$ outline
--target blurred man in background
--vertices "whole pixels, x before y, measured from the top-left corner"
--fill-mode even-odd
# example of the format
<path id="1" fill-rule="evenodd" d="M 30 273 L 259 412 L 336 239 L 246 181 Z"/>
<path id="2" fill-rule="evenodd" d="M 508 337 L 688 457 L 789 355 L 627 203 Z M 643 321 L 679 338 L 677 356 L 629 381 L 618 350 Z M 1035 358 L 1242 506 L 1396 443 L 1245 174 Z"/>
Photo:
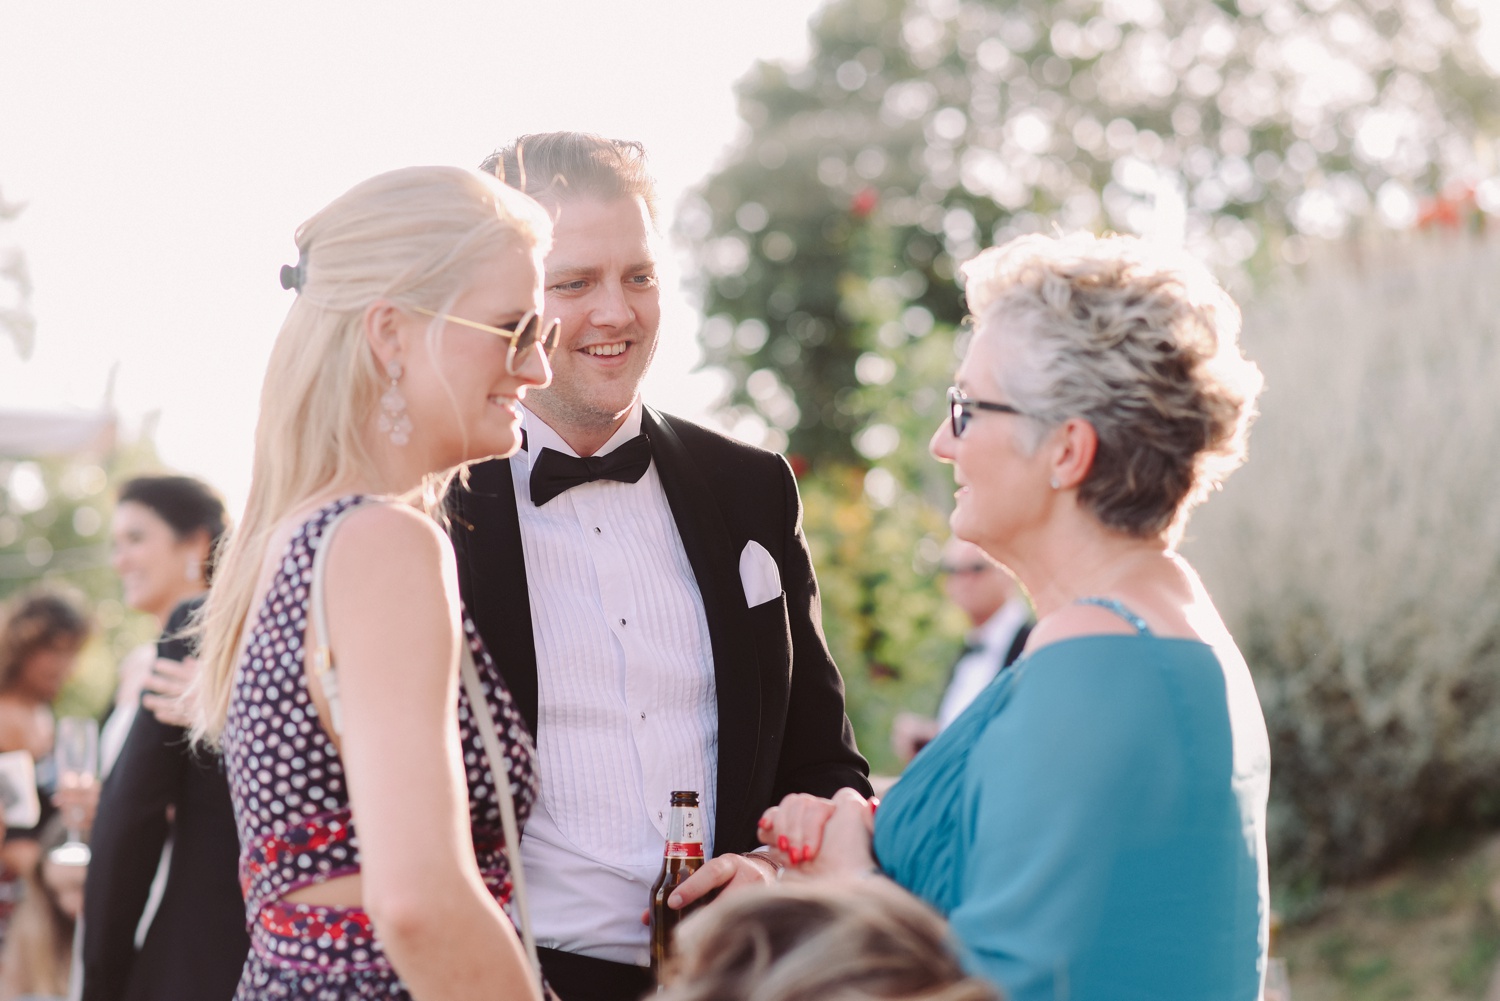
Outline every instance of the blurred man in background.
<path id="1" fill-rule="evenodd" d="M 936 718 L 906 712 L 898 714 L 892 725 L 892 746 L 903 763 L 908 761 L 961 713 L 994 678 L 1020 656 L 1031 630 L 1031 610 L 1013 579 L 976 546 L 952 537 L 945 547 L 939 569 L 943 576 L 945 593 L 968 617 L 971 627 L 940 704 Z"/>

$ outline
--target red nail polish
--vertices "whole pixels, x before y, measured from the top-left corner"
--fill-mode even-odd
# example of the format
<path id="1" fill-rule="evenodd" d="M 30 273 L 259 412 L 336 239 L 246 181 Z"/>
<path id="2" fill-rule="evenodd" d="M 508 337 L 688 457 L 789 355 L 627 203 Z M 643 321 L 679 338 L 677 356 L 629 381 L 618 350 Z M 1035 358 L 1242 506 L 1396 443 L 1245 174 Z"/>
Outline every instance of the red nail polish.
<path id="1" fill-rule="evenodd" d="M 769 821 L 763 816 L 758 822 L 758 827 L 763 829 L 769 827 L 770 825 Z"/>
<path id="2" fill-rule="evenodd" d="M 789 839 L 785 836 L 780 836 L 778 839 L 777 846 L 781 851 L 789 853 L 790 851 L 790 846 Z"/>
<path id="3" fill-rule="evenodd" d="M 794 865 L 800 864 L 801 860 L 801 853 L 802 849 L 799 847 L 797 848 L 792 848 L 789 853 L 791 863 Z"/>

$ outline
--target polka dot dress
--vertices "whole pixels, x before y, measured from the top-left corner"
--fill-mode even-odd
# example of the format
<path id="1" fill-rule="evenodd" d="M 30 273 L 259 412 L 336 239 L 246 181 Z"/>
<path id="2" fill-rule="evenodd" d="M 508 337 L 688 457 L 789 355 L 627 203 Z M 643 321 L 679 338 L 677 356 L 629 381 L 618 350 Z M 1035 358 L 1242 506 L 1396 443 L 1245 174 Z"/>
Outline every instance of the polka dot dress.
<path id="1" fill-rule="evenodd" d="M 252 944 L 236 998 L 331 1000 L 410 997 L 389 964 L 364 910 L 285 903 L 281 898 L 295 889 L 359 871 L 359 842 L 351 818 L 342 763 L 321 722 L 306 686 L 302 640 L 307 628 L 313 557 L 328 524 L 342 511 L 366 499 L 358 496 L 338 500 L 315 513 L 295 534 L 250 633 L 231 696 L 223 746 L 241 845 L 240 874 Z M 464 689 L 459 685 L 458 719 L 470 798 L 470 818 L 478 865 L 489 889 L 502 906 L 509 902 L 510 882 L 495 784 Z M 537 796 L 534 742 L 467 615 L 463 625 L 510 768 L 509 780 L 519 823 L 524 822 Z"/>

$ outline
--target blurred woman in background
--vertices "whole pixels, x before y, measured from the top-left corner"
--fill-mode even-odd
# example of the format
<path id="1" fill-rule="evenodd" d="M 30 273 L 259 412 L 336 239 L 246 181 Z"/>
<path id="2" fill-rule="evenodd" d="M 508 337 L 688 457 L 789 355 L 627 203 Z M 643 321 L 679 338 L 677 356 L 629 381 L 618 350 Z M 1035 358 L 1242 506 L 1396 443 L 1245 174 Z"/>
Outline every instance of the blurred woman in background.
<path id="1" fill-rule="evenodd" d="M 160 633 L 172 613 L 181 603 L 204 593 L 212 554 L 226 526 L 226 514 L 222 499 L 205 483 L 187 476 L 155 475 L 135 477 L 121 486 L 111 525 L 112 548 L 111 565 L 120 578 L 125 606 L 153 617 Z M 152 673 L 160 673 L 155 686 L 166 688 L 168 696 L 182 689 L 188 679 L 181 669 L 167 663 L 157 668 L 155 645 L 145 644 L 135 649 L 121 662 L 114 706 L 100 733 L 101 775 L 107 776 L 127 736 Z M 155 705 L 163 708 L 168 700 L 159 694 Z"/>
<path id="2" fill-rule="evenodd" d="M 169 601 L 177 601 L 152 652 L 155 668 L 146 683 L 145 712 L 131 713 L 132 723 L 102 793 L 93 833 L 83 937 L 83 997 L 89 1001 L 187 997 L 226 1001 L 234 992 L 248 947 L 237 869 L 239 844 L 227 785 L 218 756 L 189 746 L 186 712 L 176 699 L 193 669 L 187 627 L 213 577 L 213 557 L 227 524 L 224 502 L 208 484 L 184 475 L 134 478 L 122 487 L 115 518 L 115 561 L 132 607 L 155 614 Z"/>
<path id="3" fill-rule="evenodd" d="M 1262 377 L 1238 347 L 1239 311 L 1201 266 L 1130 238 L 1026 237 L 982 254 L 964 268 L 966 293 L 978 325 L 950 394 L 950 412 L 931 441 L 933 455 L 953 465 L 958 489 L 951 527 L 1015 574 L 1033 598 L 1039 619 L 1023 657 L 917 756 L 872 817 L 872 805 L 846 789 L 833 802 L 793 796 L 763 817 L 762 838 L 810 875 L 877 868 L 947 915 L 973 966 L 1018 1001 L 1252 999 L 1260 994 L 1267 944 L 1268 894 L 1265 831 L 1270 749 L 1251 674 L 1199 579 L 1175 549 L 1191 509 L 1240 464 Z"/>
<path id="4" fill-rule="evenodd" d="M 82 910 L 85 869 L 79 866 L 56 864 L 43 854 L 62 844 L 67 831 L 60 817 L 55 817 L 47 824 L 38 841 L 42 854 L 23 880 L 24 897 L 17 907 L 0 958 L 0 1001 L 60 1001 L 69 995 L 75 931 Z"/>
<path id="5" fill-rule="evenodd" d="M 51 766 L 55 734 L 52 704 L 76 669 L 79 654 L 90 633 L 89 620 L 79 603 L 59 592 L 38 588 L 12 598 L 0 632 L 0 752 L 24 751 L 31 757 L 40 804 L 40 818 L 34 827 L 7 829 L 0 853 L 0 938 L 22 891 L 22 878 L 36 869 L 41 853 L 37 838 L 42 825 L 55 814 L 56 773 Z M 92 819 L 94 792 L 68 805 L 78 810 L 82 828 Z"/>

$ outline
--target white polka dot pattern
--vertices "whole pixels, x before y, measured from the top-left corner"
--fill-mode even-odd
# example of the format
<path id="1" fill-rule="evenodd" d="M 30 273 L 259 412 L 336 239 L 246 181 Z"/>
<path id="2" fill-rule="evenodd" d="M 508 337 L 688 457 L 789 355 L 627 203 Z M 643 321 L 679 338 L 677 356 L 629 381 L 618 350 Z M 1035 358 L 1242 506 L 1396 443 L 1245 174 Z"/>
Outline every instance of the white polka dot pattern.
<path id="1" fill-rule="evenodd" d="M 365 497 L 342 498 L 315 513 L 294 535 L 249 636 L 236 676 L 222 745 L 242 848 L 240 872 L 253 944 L 236 998 L 291 998 L 336 1001 L 357 998 L 405 998 L 409 996 L 385 959 L 364 912 L 356 908 L 312 908 L 279 902 L 293 889 L 359 871 L 358 837 L 351 821 L 343 767 L 307 690 L 303 660 L 313 556 L 331 519 Z M 496 899 L 508 903 L 510 885 L 494 779 L 464 691 L 459 685 L 458 724 L 469 789 L 471 827 L 479 868 Z M 537 796 L 534 742 L 467 614 L 462 624 L 510 765 L 509 778 L 518 820 L 524 823 Z"/>

